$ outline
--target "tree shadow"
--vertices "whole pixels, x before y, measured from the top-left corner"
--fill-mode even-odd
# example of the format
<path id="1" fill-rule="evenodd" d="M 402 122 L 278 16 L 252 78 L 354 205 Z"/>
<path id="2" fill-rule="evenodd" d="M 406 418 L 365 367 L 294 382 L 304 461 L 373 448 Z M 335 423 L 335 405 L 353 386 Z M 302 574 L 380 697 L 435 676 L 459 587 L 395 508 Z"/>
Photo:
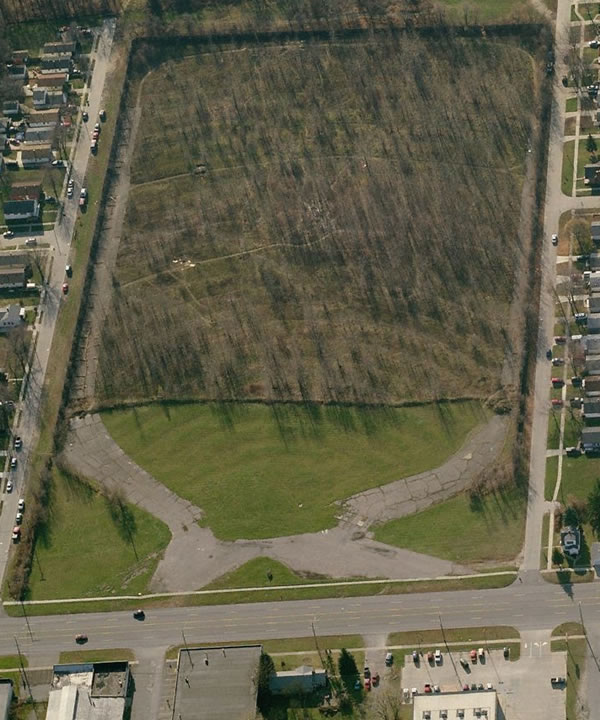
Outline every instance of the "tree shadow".
<path id="1" fill-rule="evenodd" d="M 556 577 L 559 584 L 567 596 L 571 599 L 573 599 L 573 589 L 571 581 L 571 570 L 556 570 Z"/>
<path id="2" fill-rule="evenodd" d="M 134 540 L 137 530 L 137 526 L 134 514 L 129 506 L 119 499 L 107 497 L 105 500 L 108 511 L 112 521 L 122 539 L 131 544 L 136 560 L 139 560 L 139 558 Z"/>

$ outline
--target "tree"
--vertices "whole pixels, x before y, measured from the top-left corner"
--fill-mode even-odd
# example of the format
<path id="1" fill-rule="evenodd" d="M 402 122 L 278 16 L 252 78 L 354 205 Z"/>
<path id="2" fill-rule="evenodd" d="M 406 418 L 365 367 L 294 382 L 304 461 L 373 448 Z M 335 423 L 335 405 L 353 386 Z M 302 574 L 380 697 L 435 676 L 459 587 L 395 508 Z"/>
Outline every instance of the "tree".
<path id="1" fill-rule="evenodd" d="M 342 681 L 345 687 L 348 692 L 353 690 L 356 680 L 359 676 L 357 665 L 353 655 L 344 648 L 341 651 L 338 661 L 338 670 Z"/>
<path id="2" fill-rule="evenodd" d="M 600 537 L 600 479 L 598 479 L 588 497 L 588 519 L 593 531 L 597 537 Z"/>
<path id="3" fill-rule="evenodd" d="M 567 527 L 575 527 L 575 528 L 579 526 L 579 516 L 576 509 L 572 506 L 566 507 L 563 517 L 563 525 Z"/>
<path id="4" fill-rule="evenodd" d="M 590 133 L 586 141 L 586 148 L 589 153 L 591 153 L 595 152 L 597 148 L 597 144 L 591 133 Z"/>
<path id="5" fill-rule="evenodd" d="M 257 692 L 257 707 L 264 716 L 268 708 L 271 697 L 271 693 L 269 687 L 269 681 L 272 675 L 275 671 L 275 666 L 271 657 L 268 653 L 262 652 L 259 661 Z"/>

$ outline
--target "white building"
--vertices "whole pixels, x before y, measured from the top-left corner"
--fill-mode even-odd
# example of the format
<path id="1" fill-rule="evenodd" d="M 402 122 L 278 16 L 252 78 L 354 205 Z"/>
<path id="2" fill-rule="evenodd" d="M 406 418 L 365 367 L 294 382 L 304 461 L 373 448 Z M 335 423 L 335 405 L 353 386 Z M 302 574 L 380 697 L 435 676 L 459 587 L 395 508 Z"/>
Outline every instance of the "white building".
<path id="1" fill-rule="evenodd" d="M 6 332 L 19 326 L 22 324 L 22 320 L 20 316 L 20 305 L 16 304 L 12 304 L 8 306 L 0 309 L 0 332 Z"/>
<path id="2" fill-rule="evenodd" d="M 497 697 L 495 689 L 485 691 L 420 694 L 413 697 L 413 720 L 496 720 L 497 708 Z"/>

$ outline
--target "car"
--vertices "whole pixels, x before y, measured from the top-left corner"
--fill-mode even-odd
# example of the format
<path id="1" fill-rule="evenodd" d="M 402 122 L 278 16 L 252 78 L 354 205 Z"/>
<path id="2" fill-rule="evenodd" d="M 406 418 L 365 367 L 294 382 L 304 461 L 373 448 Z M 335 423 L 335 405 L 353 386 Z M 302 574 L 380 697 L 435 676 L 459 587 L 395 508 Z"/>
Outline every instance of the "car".
<path id="1" fill-rule="evenodd" d="M 360 679 L 356 679 L 354 686 L 354 690 L 357 691 L 358 691 L 361 689 L 362 685 Z"/>
<path id="2" fill-rule="evenodd" d="M 377 687 L 379 685 L 380 677 L 378 673 L 377 672 L 371 677 L 372 685 L 373 687 Z"/>
<path id="3" fill-rule="evenodd" d="M 412 654 L 412 658 L 415 665 L 419 664 L 419 655 L 417 651 L 413 651 Z M 386 666 L 387 664 L 387 657 L 392 655 L 389 652 L 386 656 Z M 391 661 L 390 664 L 391 666 Z"/>
<path id="4" fill-rule="evenodd" d="M 551 685 L 554 686 L 561 686 L 566 684 L 566 679 L 560 676 L 556 676 L 551 678 Z"/>
<path id="5" fill-rule="evenodd" d="M 101 109 L 99 113 L 99 117 L 102 122 L 105 122 L 106 120 L 106 113 L 105 109 Z"/>
<path id="6" fill-rule="evenodd" d="M 88 193 L 87 188 L 83 187 L 82 186 L 80 193 L 80 194 L 79 204 L 84 206 L 87 201 Z"/>
<path id="7" fill-rule="evenodd" d="M 551 241 L 553 246 L 557 246 L 558 244 L 559 239 L 557 234 L 553 234 L 551 237 Z"/>
<path id="8" fill-rule="evenodd" d="M 387 652 L 389 653 L 386 653 L 385 662 L 386 667 L 388 667 L 392 666 L 393 662 L 393 655 L 391 652 Z M 413 660 L 416 664 L 418 661 L 418 654 L 417 657 L 416 661 L 415 659 L 415 654 L 413 651 Z"/>
<path id="9" fill-rule="evenodd" d="M 14 448 L 18 450 L 22 448 L 22 439 L 19 435 L 15 436 L 13 442 Z"/>
<path id="10" fill-rule="evenodd" d="M 6 238 L 11 238 L 14 236 L 14 232 L 10 230 L 8 230 L 3 233 L 3 237 Z"/>
<path id="11" fill-rule="evenodd" d="M 581 450 L 576 446 L 566 447 L 566 455 L 570 457 L 579 457 L 581 454 Z"/>
<path id="12" fill-rule="evenodd" d="M 484 690 L 484 686 L 483 683 L 478 683 L 477 688 L 477 689 L 481 691 Z"/>
<path id="13" fill-rule="evenodd" d="M 101 126 L 99 122 L 97 122 L 94 127 L 94 130 L 98 132 L 99 134 L 101 131 Z"/>
<path id="14" fill-rule="evenodd" d="M 13 484 L 12 480 L 9 480 L 6 485 L 6 491 L 7 493 L 11 493 L 13 489 Z"/>
<path id="15" fill-rule="evenodd" d="M 581 387 L 584 379 L 578 376 L 572 376 L 571 379 L 571 384 L 575 387 Z"/>
<path id="16" fill-rule="evenodd" d="M 22 498 L 20 498 L 18 502 L 18 508 L 20 511 L 24 511 L 25 507 L 25 500 Z"/>
<path id="17" fill-rule="evenodd" d="M 551 401 L 551 403 L 553 407 L 562 407 L 563 404 L 561 399 L 555 398 L 554 397 Z"/>
<path id="18" fill-rule="evenodd" d="M 430 651 L 427 654 L 427 661 L 431 664 L 435 663 L 434 662 L 434 653 Z"/>
<path id="19" fill-rule="evenodd" d="M 416 687 L 412 687 L 414 688 L 411 688 L 411 694 L 413 697 L 417 695 L 418 693 L 418 691 Z"/>
<path id="20" fill-rule="evenodd" d="M 566 76 L 562 76 L 561 81 L 563 86 L 566 87 L 568 86 L 568 77 Z"/>
<path id="21" fill-rule="evenodd" d="M 87 122 L 89 118 L 89 116 L 88 112 L 84 110 L 82 113 L 82 118 L 84 122 Z"/>
<path id="22" fill-rule="evenodd" d="M 44 201 L 49 204 L 56 204 L 57 201 L 55 197 L 49 195 L 44 197 Z"/>
<path id="23" fill-rule="evenodd" d="M 90 149 L 92 153 L 95 153 L 97 150 L 97 146 L 98 142 L 97 139 L 92 139 L 90 146 Z"/>
<path id="24" fill-rule="evenodd" d="M 69 286 L 66 282 L 62 284 L 62 291 L 64 295 L 67 295 L 69 291 Z"/>
<path id="25" fill-rule="evenodd" d="M 488 690 L 492 690 L 493 688 L 493 684 L 490 682 L 489 681 L 486 685 L 486 689 Z"/>
<path id="26" fill-rule="evenodd" d="M 552 359 L 552 349 L 548 349 L 546 352 L 546 358 L 550 360 Z"/>
<path id="27" fill-rule="evenodd" d="M 476 664 L 477 660 L 477 651 L 474 649 L 470 651 L 470 656 L 471 662 L 472 664 Z"/>
<path id="28" fill-rule="evenodd" d="M 63 167 L 65 166 L 65 162 L 62 160 L 53 160 L 51 164 L 52 164 L 53 167 Z"/>
<path id="29" fill-rule="evenodd" d="M 426 683 L 424 686 L 424 692 L 427 693 L 432 693 L 432 687 L 430 683 Z"/>
<path id="30" fill-rule="evenodd" d="M 15 519 L 16 524 L 19 525 L 22 523 L 23 517 L 23 513 L 21 512 L 17 512 Z"/>
<path id="31" fill-rule="evenodd" d="M 365 690 L 370 691 L 371 689 L 371 680 L 370 678 L 366 678 L 364 682 L 364 686 Z"/>
<path id="32" fill-rule="evenodd" d="M 133 617 L 136 619 L 140 620 L 144 620 L 145 618 L 145 613 L 143 609 L 138 609 L 133 612 Z"/>
<path id="33" fill-rule="evenodd" d="M 16 469 L 17 465 L 17 458 L 13 456 L 10 461 L 10 466 L 11 470 L 12 470 Z"/>
<path id="34" fill-rule="evenodd" d="M 70 187 L 74 186 L 74 180 L 71 176 L 68 181 L 68 186 Z"/>
<path id="35" fill-rule="evenodd" d="M 469 668 L 469 664 L 467 660 L 465 658 L 461 657 L 460 659 L 460 663 L 464 670 L 468 670 Z"/>
<path id="36" fill-rule="evenodd" d="M 72 198 L 74 193 L 73 187 L 71 185 L 67 190 L 67 196 L 68 198 Z"/>
<path id="37" fill-rule="evenodd" d="M 72 277 L 73 272 L 72 267 L 70 264 L 69 264 L 67 264 L 65 268 L 65 272 L 68 278 Z"/>
<path id="38" fill-rule="evenodd" d="M 88 636 L 84 634 L 76 634 L 75 639 L 76 643 L 80 644 L 84 644 L 88 642 Z"/>
<path id="39" fill-rule="evenodd" d="M 25 242 L 25 246 L 28 247 L 33 247 L 37 246 L 37 239 L 35 238 L 27 238 Z"/>
<path id="40" fill-rule="evenodd" d="M 476 691 L 477 689 L 477 684 L 475 683 L 471 683 L 470 687 L 471 691 Z"/>
<path id="41" fill-rule="evenodd" d="M 580 325 L 584 325 L 587 324 L 587 314 L 585 313 L 575 313 L 574 318 L 575 318 L 575 322 Z"/>
<path id="42" fill-rule="evenodd" d="M 462 689 L 464 691 L 469 691 L 470 688 L 468 684 L 464 683 L 466 684 L 463 684 Z"/>
<path id="43" fill-rule="evenodd" d="M 504 646 L 503 649 L 503 655 L 505 659 L 508 659 L 510 654 L 510 648 L 506 646 Z"/>
<path id="44" fill-rule="evenodd" d="M 564 365 L 564 359 L 559 357 L 555 358 L 552 358 L 552 365 L 555 366 L 560 366 Z"/>
<path id="45" fill-rule="evenodd" d="M 17 543 L 20 539 L 21 535 L 21 530 L 20 526 L 15 526 L 13 529 L 11 537 L 13 543 Z"/>
<path id="46" fill-rule="evenodd" d="M 367 679 L 371 677 L 370 667 L 366 666 L 364 668 L 364 678 Z"/>
<path id="47" fill-rule="evenodd" d="M 440 650 L 438 649 L 436 649 L 435 654 L 435 660 L 436 664 L 441 664 L 442 662 L 442 654 Z"/>
<path id="48" fill-rule="evenodd" d="M 564 380 L 560 378 L 554 377 L 550 379 L 552 384 L 554 388 L 560 388 L 564 386 Z"/>
<path id="49" fill-rule="evenodd" d="M 564 344 L 568 341 L 567 340 L 566 336 L 555 336 L 554 339 L 554 343 L 557 344 Z"/>
<path id="50" fill-rule="evenodd" d="M 97 141 L 99 137 L 99 132 L 98 130 L 94 130 L 92 134 L 92 140 L 96 140 Z"/>
<path id="51" fill-rule="evenodd" d="M 596 49 L 600 47 L 600 42 L 598 39 L 594 39 L 589 41 L 588 46 L 593 49 Z"/>

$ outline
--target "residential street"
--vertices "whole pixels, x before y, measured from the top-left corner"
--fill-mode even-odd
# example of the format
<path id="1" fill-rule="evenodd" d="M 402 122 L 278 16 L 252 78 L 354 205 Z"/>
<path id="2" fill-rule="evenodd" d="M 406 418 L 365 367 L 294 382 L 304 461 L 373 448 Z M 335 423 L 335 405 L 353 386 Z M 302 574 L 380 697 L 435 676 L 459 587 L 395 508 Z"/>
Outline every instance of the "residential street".
<path id="1" fill-rule="evenodd" d="M 79 211 L 77 199 L 85 176 L 90 155 L 90 142 L 89 131 L 84 125 L 72 157 L 72 176 L 75 182 L 75 191 L 73 200 L 65 200 L 63 218 L 54 231 L 45 233 L 43 241 L 49 242 L 52 248 L 49 277 L 40 302 L 37 343 L 32 362 L 28 387 L 24 397 L 18 424 L 14 431 L 23 438 L 23 447 L 18 456 L 18 468 L 10 473 L 15 486 L 12 494 L 3 494 L 3 507 L 0 516 L 0 577 L 4 576 L 11 540 L 11 535 L 18 500 L 23 489 L 30 453 L 36 446 L 39 436 L 40 408 L 43 386 L 57 317 L 61 302 L 68 302 L 68 296 L 64 297 L 61 288 L 65 278 L 65 266 L 69 260 L 69 252 L 76 220 Z M 101 102 L 115 27 L 115 20 L 104 21 L 98 41 L 96 51 L 92 57 L 95 62 L 92 85 L 88 94 L 90 119 L 96 118 L 101 107 Z"/>

